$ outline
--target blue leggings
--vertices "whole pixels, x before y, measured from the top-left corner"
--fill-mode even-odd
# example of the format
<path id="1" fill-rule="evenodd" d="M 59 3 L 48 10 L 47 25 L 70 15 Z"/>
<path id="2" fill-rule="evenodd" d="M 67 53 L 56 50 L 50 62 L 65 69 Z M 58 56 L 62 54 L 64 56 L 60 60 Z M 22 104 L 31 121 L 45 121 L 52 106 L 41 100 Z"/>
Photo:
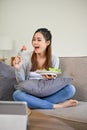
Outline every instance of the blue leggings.
<path id="1" fill-rule="evenodd" d="M 70 85 L 65 86 L 64 88 L 49 96 L 41 98 L 36 97 L 25 92 L 20 90 L 16 90 L 13 94 L 13 99 L 16 101 L 23 101 L 27 102 L 28 107 L 32 108 L 47 109 L 53 109 L 53 106 L 54 104 L 63 102 L 73 97 L 76 91 L 75 87 L 74 86 L 70 84 Z"/>

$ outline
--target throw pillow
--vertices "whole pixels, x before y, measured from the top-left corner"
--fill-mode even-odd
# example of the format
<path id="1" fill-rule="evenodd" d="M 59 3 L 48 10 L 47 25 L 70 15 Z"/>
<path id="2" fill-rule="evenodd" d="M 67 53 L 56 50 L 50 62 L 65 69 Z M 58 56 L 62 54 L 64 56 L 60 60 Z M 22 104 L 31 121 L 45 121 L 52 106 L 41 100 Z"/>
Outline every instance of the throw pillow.
<path id="1" fill-rule="evenodd" d="M 16 81 L 14 68 L 9 65 L 5 64 L 5 63 L 0 61 L 0 100 L 13 100 L 12 95 L 15 89 L 14 88 L 14 84 L 16 84 Z"/>
<path id="2" fill-rule="evenodd" d="M 15 85 L 15 88 L 21 90 L 22 90 L 32 95 L 39 97 L 43 97 L 48 96 L 54 93 L 55 93 L 67 85 L 71 83 L 72 79 L 73 78 L 67 77 L 58 77 L 58 78 L 50 80 L 44 79 L 45 80 L 42 79 L 38 80 L 34 79 L 26 80 L 22 82 L 21 82 L 17 85 Z"/>

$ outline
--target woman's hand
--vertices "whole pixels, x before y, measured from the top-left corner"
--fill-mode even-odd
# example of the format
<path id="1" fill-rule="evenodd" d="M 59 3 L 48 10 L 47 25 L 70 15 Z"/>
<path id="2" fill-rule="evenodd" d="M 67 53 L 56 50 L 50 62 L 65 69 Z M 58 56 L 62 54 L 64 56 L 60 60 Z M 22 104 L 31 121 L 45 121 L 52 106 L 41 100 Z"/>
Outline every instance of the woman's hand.
<path id="1" fill-rule="evenodd" d="M 13 61 L 13 66 L 16 68 L 14 69 L 18 69 L 17 70 L 21 68 L 23 62 L 22 61 L 22 57 L 20 56 L 16 56 L 14 60 Z"/>
<path id="2" fill-rule="evenodd" d="M 49 79 L 54 79 L 58 76 L 57 75 L 53 75 L 43 74 L 45 75 L 41 75 L 44 77 L 46 77 L 44 78 L 51 80 Z"/>

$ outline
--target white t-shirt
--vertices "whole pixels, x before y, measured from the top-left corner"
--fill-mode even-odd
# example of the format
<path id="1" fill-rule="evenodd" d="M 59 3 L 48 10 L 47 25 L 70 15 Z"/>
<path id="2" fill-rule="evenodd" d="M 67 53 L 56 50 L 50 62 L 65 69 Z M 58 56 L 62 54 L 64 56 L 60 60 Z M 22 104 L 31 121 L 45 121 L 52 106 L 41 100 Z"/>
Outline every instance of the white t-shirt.
<path id="1" fill-rule="evenodd" d="M 43 79 L 43 77 L 39 74 L 35 72 L 30 72 L 31 66 L 31 60 L 32 52 L 28 52 L 23 54 L 22 55 L 23 63 L 22 67 L 18 70 L 15 70 L 15 71 L 17 82 L 20 82 L 25 80 L 34 79 Z M 59 58 L 53 55 L 52 56 L 52 67 L 57 68 L 59 68 Z"/>

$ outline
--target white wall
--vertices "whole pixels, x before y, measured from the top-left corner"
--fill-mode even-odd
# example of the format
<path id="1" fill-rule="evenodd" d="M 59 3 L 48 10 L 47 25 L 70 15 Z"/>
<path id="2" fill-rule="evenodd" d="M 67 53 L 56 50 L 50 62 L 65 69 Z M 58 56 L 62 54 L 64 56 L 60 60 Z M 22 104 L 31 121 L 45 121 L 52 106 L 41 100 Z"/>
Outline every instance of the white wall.
<path id="1" fill-rule="evenodd" d="M 13 46 L 13 50 L 6 55 L 14 56 L 20 49 L 23 44 L 27 46 L 30 51 L 32 50 L 31 43 L 32 36 L 35 30 L 40 27 L 45 27 L 52 31 L 53 39 L 53 53 L 58 56 L 87 56 L 87 0 L 0 0 L 0 35 L 6 35 L 10 36 L 13 41 L 14 45 Z"/>

